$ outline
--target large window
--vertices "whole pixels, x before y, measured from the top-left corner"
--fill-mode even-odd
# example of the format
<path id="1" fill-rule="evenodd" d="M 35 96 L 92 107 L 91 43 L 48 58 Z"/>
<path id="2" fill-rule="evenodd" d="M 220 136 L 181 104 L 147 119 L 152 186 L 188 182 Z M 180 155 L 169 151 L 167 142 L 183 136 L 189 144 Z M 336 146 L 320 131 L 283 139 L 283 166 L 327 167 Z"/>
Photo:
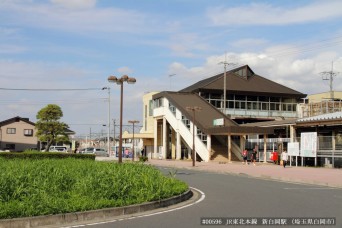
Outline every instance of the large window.
<path id="1" fill-rule="evenodd" d="M 7 134 L 16 134 L 16 128 L 7 128 Z"/>
<path id="2" fill-rule="evenodd" d="M 33 129 L 24 129 L 24 135 L 27 136 L 33 136 Z"/>
<path id="3" fill-rule="evenodd" d="M 163 105 L 163 98 L 157 98 L 159 99 L 155 99 L 154 102 L 154 107 L 157 108 L 164 106 Z"/>

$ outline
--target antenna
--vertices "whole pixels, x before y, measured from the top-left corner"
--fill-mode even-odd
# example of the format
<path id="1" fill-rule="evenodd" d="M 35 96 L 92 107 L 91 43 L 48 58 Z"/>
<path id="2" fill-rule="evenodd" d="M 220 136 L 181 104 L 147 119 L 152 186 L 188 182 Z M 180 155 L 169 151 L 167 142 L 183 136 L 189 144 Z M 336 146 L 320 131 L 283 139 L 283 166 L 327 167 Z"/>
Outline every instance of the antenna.
<path id="1" fill-rule="evenodd" d="M 334 100 L 333 83 L 333 77 L 338 75 L 341 72 L 334 72 L 333 69 L 333 60 L 332 62 L 332 66 L 331 71 L 325 71 L 320 73 L 322 76 L 322 80 L 328 80 L 330 81 L 329 85 L 330 83 L 330 99 L 333 100 Z"/>
<path id="2" fill-rule="evenodd" d="M 170 85 L 170 91 L 171 89 L 171 77 L 175 76 L 177 74 L 171 74 L 169 75 Z"/>

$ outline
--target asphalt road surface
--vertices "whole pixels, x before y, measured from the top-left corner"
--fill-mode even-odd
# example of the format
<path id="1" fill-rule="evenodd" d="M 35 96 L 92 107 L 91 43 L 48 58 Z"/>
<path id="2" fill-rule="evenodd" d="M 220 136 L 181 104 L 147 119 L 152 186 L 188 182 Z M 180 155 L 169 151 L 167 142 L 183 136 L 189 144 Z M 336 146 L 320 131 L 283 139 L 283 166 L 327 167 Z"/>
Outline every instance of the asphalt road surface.
<path id="1" fill-rule="evenodd" d="M 240 175 L 232 175 L 188 170 L 175 170 L 171 168 L 159 168 L 166 174 L 173 174 L 177 171 L 176 177 L 188 183 L 190 186 L 200 190 L 199 198 L 196 203 L 180 209 L 171 209 L 165 212 L 158 212 L 152 215 L 146 215 L 126 218 L 104 223 L 95 223 L 86 225 L 82 227 L 110 228 L 115 227 L 164 228 L 175 227 L 227 227 L 296 227 L 342 227 L 342 189 L 310 185 L 296 184 L 250 178 Z M 262 222 L 267 223 L 288 223 L 296 222 L 302 224 L 302 223 L 319 222 L 319 225 L 227 225 L 227 223 L 239 223 L 256 222 L 257 219 L 258 224 Z M 222 223 L 222 225 L 202 225 L 203 222 L 210 223 Z M 323 225 L 323 223 L 335 223 L 335 225 Z"/>

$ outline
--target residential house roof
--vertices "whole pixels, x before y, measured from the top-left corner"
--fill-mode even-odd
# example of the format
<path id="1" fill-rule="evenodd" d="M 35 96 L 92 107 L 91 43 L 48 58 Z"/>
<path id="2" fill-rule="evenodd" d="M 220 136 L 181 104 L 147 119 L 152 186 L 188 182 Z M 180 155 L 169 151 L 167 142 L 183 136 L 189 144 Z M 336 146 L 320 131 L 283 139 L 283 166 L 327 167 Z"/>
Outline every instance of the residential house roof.
<path id="1" fill-rule="evenodd" d="M 11 118 L 0 122 L 0 126 L 4 126 L 12 123 L 22 121 L 34 126 L 35 126 L 35 123 L 30 121 L 29 122 L 29 118 L 24 118 L 17 116 L 12 118 Z"/>

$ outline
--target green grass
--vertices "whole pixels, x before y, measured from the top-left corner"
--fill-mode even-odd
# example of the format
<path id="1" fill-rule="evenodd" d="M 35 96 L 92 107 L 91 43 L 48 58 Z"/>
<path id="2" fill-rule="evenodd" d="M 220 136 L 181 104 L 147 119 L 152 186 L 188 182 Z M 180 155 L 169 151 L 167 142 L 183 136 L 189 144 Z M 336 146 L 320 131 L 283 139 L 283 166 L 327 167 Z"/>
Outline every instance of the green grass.
<path id="1" fill-rule="evenodd" d="M 69 158 L 65 159 L 41 159 L 37 160 L 23 159 L 6 159 L 0 158 L 0 219 L 13 218 L 83 211 L 103 208 L 123 206 L 158 200 L 166 198 L 183 193 L 188 189 L 187 184 L 178 180 L 173 177 L 166 177 L 158 170 L 151 166 L 138 163 L 123 163 L 121 164 Z"/>

